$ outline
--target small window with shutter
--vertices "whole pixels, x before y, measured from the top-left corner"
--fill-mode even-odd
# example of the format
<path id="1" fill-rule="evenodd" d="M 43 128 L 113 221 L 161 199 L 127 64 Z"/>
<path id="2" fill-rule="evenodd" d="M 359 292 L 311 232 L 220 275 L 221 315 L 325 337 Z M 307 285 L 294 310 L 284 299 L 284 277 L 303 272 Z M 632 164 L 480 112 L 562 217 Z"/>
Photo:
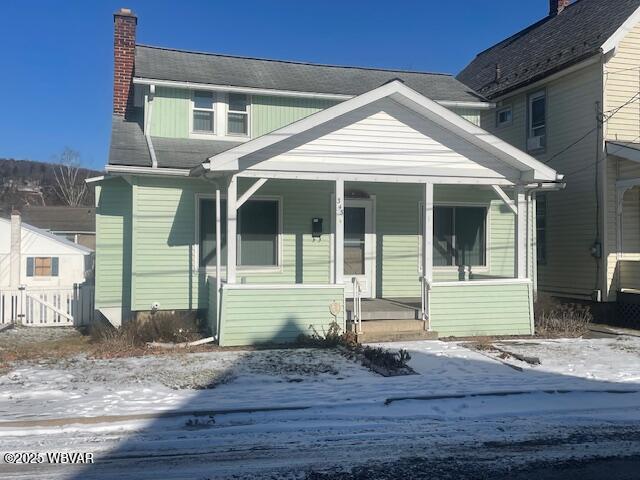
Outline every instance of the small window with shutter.
<path id="1" fill-rule="evenodd" d="M 27 257 L 27 277 L 55 277 L 59 276 L 59 257 Z"/>

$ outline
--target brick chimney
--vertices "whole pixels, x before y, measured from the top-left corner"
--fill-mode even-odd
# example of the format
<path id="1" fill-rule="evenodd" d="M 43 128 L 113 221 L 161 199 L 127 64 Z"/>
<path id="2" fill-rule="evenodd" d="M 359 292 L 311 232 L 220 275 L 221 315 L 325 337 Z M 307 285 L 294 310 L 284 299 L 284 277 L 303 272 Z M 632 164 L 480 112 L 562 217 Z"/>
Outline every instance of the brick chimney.
<path id="1" fill-rule="evenodd" d="M 550 4 L 549 15 L 551 16 L 555 16 L 561 14 L 563 10 L 567 7 L 568 7 L 571 2 L 571 0 L 550 0 Z"/>
<path id="2" fill-rule="evenodd" d="M 137 17 L 129 8 L 121 8 L 118 12 L 114 13 L 114 73 L 113 96 L 113 113 L 116 115 L 124 116 L 127 110 L 133 103 L 133 87 L 132 83 L 135 55 L 135 49 Z"/>

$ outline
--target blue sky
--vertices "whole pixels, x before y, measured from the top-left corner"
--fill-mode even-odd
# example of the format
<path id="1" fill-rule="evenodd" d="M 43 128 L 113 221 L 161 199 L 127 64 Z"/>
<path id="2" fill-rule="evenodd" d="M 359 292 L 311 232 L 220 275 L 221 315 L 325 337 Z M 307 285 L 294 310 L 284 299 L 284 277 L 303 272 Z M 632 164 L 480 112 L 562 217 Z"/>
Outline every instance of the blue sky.
<path id="1" fill-rule="evenodd" d="M 169 47 L 280 59 L 457 73 L 478 52 L 546 15 L 549 0 L 530 0 L 384 1 L 248 1 L 163 0 L 145 1 L 42 1 L 3 2 L 0 35 L 0 100 L 0 157 L 50 161 L 67 146 L 79 151 L 85 166 L 101 169 L 106 162 L 110 131 L 112 84 L 112 13 L 120 7 L 131 7 L 138 16 L 138 42 Z"/>

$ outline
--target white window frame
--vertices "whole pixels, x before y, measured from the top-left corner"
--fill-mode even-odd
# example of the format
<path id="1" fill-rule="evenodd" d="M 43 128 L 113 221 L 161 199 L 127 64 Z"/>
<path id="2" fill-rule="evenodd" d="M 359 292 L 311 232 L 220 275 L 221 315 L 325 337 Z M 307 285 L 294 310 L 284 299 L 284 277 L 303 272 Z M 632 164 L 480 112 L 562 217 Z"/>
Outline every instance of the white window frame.
<path id="1" fill-rule="evenodd" d="M 546 150 L 546 142 L 548 135 L 548 103 L 546 89 L 542 89 L 533 92 L 527 95 L 527 117 L 526 121 L 527 135 L 526 134 L 527 142 L 527 151 L 541 152 Z M 530 150 L 528 140 L 539 136 L 534 135 L 532 106 L 533 102 L 543 97 L 545 108 L 544 131 L 546 132 L 541 136 L 546 140 L 544 141 L 545 147 L 531 149 Z"/>
<path id="2" fill-rule="evenodd" d="M 219 121 L 217 113 L 219 109 L 218 106 L 218 95 L 215 91 L 201 90 L 191 90 L 189 125 L 190 137 L 210 138 L 217 135 Z M 206 131 L 194 130 L 194 123 L 193 119 L 195 111 L 204 111 L 212 113 L 213 121 L 213 131 Z M 210 93 L 212 97 L 212 107 L 209 109 L 195 107 L 195 100 L 196 92 L 203 92 Z"/>
<path id="3" fill-rule="evenodd" d="M 513 123 L 513 110 L 512 105 L 506 105 L 496 110 L 496 127 L 499 128 L 512 125 Z M 500 114 L 505 112 L 509 112 L 510 113 L 510 117 L 508 121 L 502 122 L 500 120 Z"/>
<path id="4" fill-rule="evenodd" d="M 283 273 L 283 197 L 276 195 L 253 195 L 247 202 L 254 200 L 261 200 L 276 201 L 278 204 L 278 215 L 276 259 L 276 265 L 262 266 L 246 266 L 236 265 L 237 272 L 242 274 L 279 273 Z M 201 200 L 206 199 L 215 201 L 215 194 L 203 193 L 199 193 L 195 195 L 195 237 L 193 243 L 193 260 L 192 264 L 194 269 L 199 272 L 203 272 L 207 275 L 214 275 L 216 271 L 216 265 L 200 266 L 200 210 Z M 221 265 L 221 273 L 226 276 L 226 265 Z M 227 200 L 227 195 L 221 193 L 220 200 Z M 239 224 L 237 234 L 240 234 Z M 240 242 L 238 241 L 238 248 L 240 248 Z"/>
<path id="5" fill-rule="evenodd" d="M 251 136 L 251 116 L 252 98 L 250 94 L 231 92 L 226 93 L 226 99 L 225 106 L 226 104 L 225 119 L 225 129 L 226 135 L 230 137 L 241 138 L 247 138 Z M 229 122 L 228 118 L 230 113 L 242 114 L 246 115 L 247 120 L 247 132 L 243 134 L 239 133 L 233 133 L 229 132 Z M 243 95 L 246 97 L 247 105 L 246 111 L 241 111 L 231 110 L 229 106 L 230 104 L 229 100 L 229 96 L 234 94 L 239 95 Z"/>
<path id="6" fill-rule="evenodd" d="M 491 231 L 491 203 L 475 202 L 434 202 L 434 209 L 437 207 L 467 207 L 484 208 L 486 212 L 485 221 L 485 265 L 479 266 L 471 266 L 474 273 L 490 273 Z M 423 228 L 422 224 L 423 218 L 421 214 L 424 204 L 422 201 L 418 203 L 418 238 L 419 242 L 418 265 L 418 273 L 422 275 L 422 269 L 423 263 L 422 259 L 423 255 Z M 433 265 L 433 272 L 440 272 L 455 273 L 459 272 L 459 267 L 454 265 L 452 266 L 437 266 Z"/>

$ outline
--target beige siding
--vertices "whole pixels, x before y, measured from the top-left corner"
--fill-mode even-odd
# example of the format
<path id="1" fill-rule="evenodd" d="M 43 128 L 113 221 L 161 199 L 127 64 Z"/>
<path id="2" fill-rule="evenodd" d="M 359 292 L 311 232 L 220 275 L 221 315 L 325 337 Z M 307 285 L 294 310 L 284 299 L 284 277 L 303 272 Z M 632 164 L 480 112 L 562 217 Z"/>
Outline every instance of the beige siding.
<path id="1" fill-rule="evenodd" d="M 599 147 L 597 139 L 596 102 L 602 101 L 602 77 L 600 64 L 594 64 L 524 93 L 502 100 L 497 106 L 512 105 L 513 121 L 511 125 L 496 128 L 495 111 L 484 112 L 482 118 L 482 127 L 521 149 L 526 150 L 527 95 L 544 88 L 547 93 L 547 150 L 535 156 L 562 174 L 566 174 L 567 187 L 565 191 L 549 193 L 547 207 L 547 263 L 538 267 L 539 289 L 567 295 L 584 296 L 590 295 L 597 282 L 597 264 L 590 254 L 590 248 L 596 237 L 596 220 L 595 168 Z M 559 153 L 589 132 L 587 136 L 563 153 Z"/>
<path id="2" fill-rule="evenodd" d="M 613 149 L 613 155 L 609 155 L 607 161 L 607 215 L 606 219 L 607 237 L 607 268 L 608 300 L 614 300 L 617 290 L 622 287 L 630 288 L 621 277 L 626 265 L 626 279 L 635 278 L 628 272 L 636 272 L 631 267 L 633 261 L 640 260 L 640 199 L 637 189 L 627 191 L 623 199 L 622 212 L 622 227 L 618 229 L 616 180 L 640 177 L 640 164 L 616 157 Z M 635 98 L 640 92 L 640 24 L 624 38 L 618 47 L 615 54 L 606 64 L 604 70 L 605 112 L 614 113 L 605 124 L 604 132 L 607 139 L 634 142 L 640 142 L 640 99 Z M 624 265 L 619 260 L 629 261 Z M 620 232 L 623 238 L 619 239 Z"/>
<path id="3" fill-rule="evenodd" d="M 637 25 L 621 42 L 615 54 L 607 63 L 604 70 L 606 111 L 613 111 L 620 109 L 607 123 L 606 130 L 607 139 L 615 139 L 627 141 L 638 141 L 640 137 L 640 100 L 636 99 L 640 91 L 640 25 Z M 631 101 L 628 105 L 622 106 Z"/>

